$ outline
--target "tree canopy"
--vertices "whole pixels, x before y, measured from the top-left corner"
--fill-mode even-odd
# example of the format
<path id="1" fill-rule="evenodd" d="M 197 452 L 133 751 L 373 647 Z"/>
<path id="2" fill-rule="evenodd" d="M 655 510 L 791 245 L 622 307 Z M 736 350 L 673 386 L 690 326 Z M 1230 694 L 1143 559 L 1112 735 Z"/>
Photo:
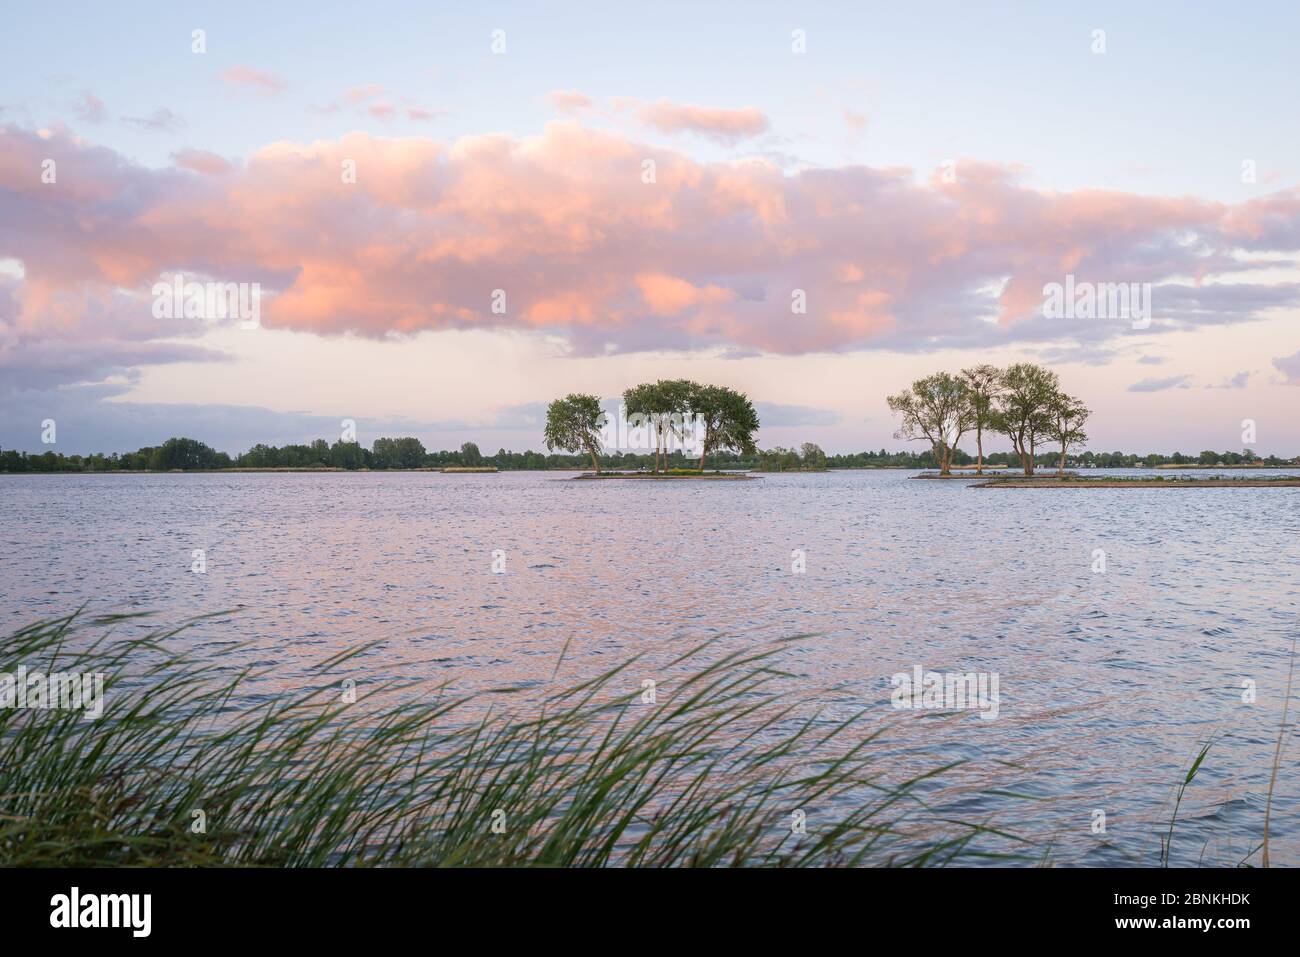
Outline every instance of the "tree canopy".
<path id="1" fill-rule="evenodd" d="M 971 428 L 975 422 L 969 387 L 965 380 L 946 372 L 939 372 L 913 382 L 910 388 L 887 398 L 887 403 L 892 412 L 901 417 L 900 427 L 895 433 L 896 438 L 929 441 L 942 474 L 949 474 L 953 454 L 963 434 Z"/>
<path id="2" fill-rule="evenodd" d="M 544 429 L 544 441 L 549 451 L 557 448 L 572 452 L 587 451 L 591 457 L 594 470 L 599 474 L 600 466 L 598 455 L 601 427 L 605 417 L 597 396 L 576 393 L 553 401 L 548 405 L 546 423 Z"/>

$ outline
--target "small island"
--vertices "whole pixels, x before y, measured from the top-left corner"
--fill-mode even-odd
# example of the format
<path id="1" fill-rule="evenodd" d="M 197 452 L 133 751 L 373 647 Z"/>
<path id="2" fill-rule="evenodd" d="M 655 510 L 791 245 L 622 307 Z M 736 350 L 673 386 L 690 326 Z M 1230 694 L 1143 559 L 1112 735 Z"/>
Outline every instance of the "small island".
<path id="1" fill-rule="evenodd" d="M 582 481 L 626 479 L 631 480 L 665 481 L 680 480 L 745 481 L 753 480 L 762 477 L 740 472 L 722 472 L 718 471 L 706 472 L 689 469 L 674 469 L 661 472 L 616 472 L 604 471 L 599 473 L 587 472 L 574 476 L 572 480 Z"/>
<path id="2" fill-rule="evenodd" d="M 727 387 L 675 379 L 642 384 L 626 389 L 617 422 L 612 422 L 595 395 L 573 393 L 549 403 L 543 435 L 547 451 L 585 452 L 590 458 L 593 473 L 576 477 L 585 480 L 610 478 L 647 479 L 745 479 L 749 476 L 705 471 L 708 453 L 730 450 L 749 456 L 758 453 L 754 437 L 759 428 L 759 417 L 747 395 Z M 653 442 L 654 466 L 651 472 L 603 472 L 598 454 L 603 446 L 623 444 L 617 437 L 612 444 L 607 440 L 612 426 L 616 436 L 625 432 Z M 698 447 L 700 457 L 697 469 L 668 468 L 669 455 L 674 444 L 682 448 Z"/>
<path id="3" fill-rule="evenodd" d="M 1003 369 L 988 364 L 965 369 L 958 374 L 942 371 L 913 382 L 909 388 L 886 399 L 887 406 L 902 419 L 895 438 L 928 442 L 940 471 L 919 473 L 915 478 L 931 481 L 976 479 L 969 488 L 1270 488 L 1300 487 L 1300 475 L 1237 478 L 1218 475 L 1185 476 L 1167 475 L 1125 477 L 1109 476 L 1087 477 L 1066 468 L 1071 450 L 1082 448 L 1089 438 L 1083 428 L 1092 413 L 1080 400 L 1063 392 L 1057 372 L 1031 363 L 1017 363 Z M 985 462 L 983 443 L 985 434 L 999 434 L 1008 439 L 1024 474 L 984 475 L 994 467 Z M 971 432 L 976 439 L 977 455 L 973 473 L 956 464 L 960 439 Z M 1049 448 L 1056 461 L 1054 473 L 1038 473 L 1040 449 Z M 1256 467 L 1252 451 L 1245 450 L 1241 462 L 1233 462 L 1225 467 Z M 1218 456 L 1208 451 L 1197 464 L 1212 467 Z M 1183 463 L 1150 462 L 1149 467 L 1181 467 Z"/>
<path id="4" fill-rule="evenodd" d="M 1234 478 L 1219 476 L 1140 476 L 1129 478 L 1106 476 L 1096 478 L 1067 475 L 1063 477 L 1051 476 L 1026 477 L 1022 476 L 992 478 L 973 484 L 973 488 L 1144 488 L 1300 488 L 1300 475 L 1285 475 L 1265 477 Z"/>

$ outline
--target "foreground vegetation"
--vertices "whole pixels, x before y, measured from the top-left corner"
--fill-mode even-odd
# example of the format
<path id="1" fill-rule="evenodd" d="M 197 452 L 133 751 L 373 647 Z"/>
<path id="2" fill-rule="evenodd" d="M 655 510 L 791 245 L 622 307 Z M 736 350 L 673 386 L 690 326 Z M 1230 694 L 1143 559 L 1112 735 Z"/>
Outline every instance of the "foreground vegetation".
<path id="1" fill-rule="evenodd" d="M 87 721 L 80 711 L 0 709 L 0 866 L 682 865 L 719 866 L 931 865 L 976 852 L 975 840 L 1016 841 L 977 823 L 930 820 L 922 839 L 910 826 L 922 806 L 917 787 L 953 765 L 887 786 L 873 765 L 874 735 L 863 730 L 860 713 L 834 722 L 818 716 L 811 700 L 792 694 L 778 661 L 786 643 L 724 654 L 712 645 L 700 646 L 656 672 L 684 675 L 680 681 L 662 681 L 657 704 L 647 704 L 631 661 L 585 683 L 488 697 L 503 702 L 484 714 L 480 700 L 427 694 L 414 703 L 370 706 L 365 692 L 352 704 L 342 691 L 369 645 L 320 663 L 316 690 L 278 693 L 257 706 L 246 703 L 255 675 L 170 650 L 176 630 L 128 640 L 112 637 L 121 616 L 80 621 L 75 616 L 32 626 L 0 639 L 0 673 L 28 669 L 105 674 L 103 716 Z M 411 688 L 369 689 L 412 697 Z M 806 815 L 806 829 L 791 826 L 797 811 Z"/>

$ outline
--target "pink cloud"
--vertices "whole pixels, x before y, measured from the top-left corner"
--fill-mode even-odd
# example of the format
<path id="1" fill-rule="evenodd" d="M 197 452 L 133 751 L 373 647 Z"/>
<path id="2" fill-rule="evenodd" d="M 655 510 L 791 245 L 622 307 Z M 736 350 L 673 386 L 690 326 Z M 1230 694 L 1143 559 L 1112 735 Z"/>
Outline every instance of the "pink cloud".
<path id="1" fill-rule="evenodd" d="M 652 104 L 644 104 L 636 107 L 636 116 L 642 123 L 663 133 L 693 132 L 726 143 L 733 143 L 765 132 L 769 125 L 767 118 L 761 111 L 753 107 L 730 109 L 675 103 L 665 100 L 660 100 Z"/>
<path id="2" fill-rule="evenodd" d="M 231 171 L 233 167 L 230 162 L 216 154 L 200 150 L 187 149 L 171 154 L 176 166 L 205 175 L 215 175 Z"/>
<path id="3" fill-rule="evenodd" d="M 350 103 L 357 104 L 381 95 L 385 92 L 385 87 L 374 83 L 350 89 L 344 96 Z"/>
<path id="4" fill-rule="evenodd" d="M 74 108 L 77 114 L 83 121 L 91 123 L 101 123 L 105 118 L 106 114 L 105 103 L 89 91 L 83 91 Z"/>
<path id="5" fill-rule="evenodd" d="M 1072 272 L 1080 281 L 1153 283 L 1154 332 L 1249 320 L 1300 300 L 1296 285 L 1214 281 L 1263 267 L 1248 254 L 1300 248 L 1300 195 L 1283 192 L 1238 205 L 1095 190 L 1053 193 L 1021 186 L 1016 170 L 962 160 L 954 181 L 920 180 L 909 170 L 856 166 L 788 174 L 767 162 L 706 163 L 567 121 L 525 139 L 496 133 L 443 143 L 426 137 L 380 138 L 355 132 L 337 140 L 272 143 L 234 166 L 202 153 L 178 153 L 175 168 L 146 169 L 60 130 L 41 135 L 11 126 L 0 130 L 0 256 L 23 263 L 0 336 L 21 332 L 27 342 L 73 334 L 89 339 L 175 337 L 179 330 L 148 315 L 148 290 L 159 277 L 178 271 L 225 281 L 263 284 L 262 325 L 325 335 L 352 333 L 374 337 L 452 328 L 542 329 L 566 337 L 575 351 L 719 347 L 789 353 L 879 348 L 926 350 L 1032 342 L 1109 341 L 1131 334 L 1128 323 L 1044 319 L 1042 286 Z M 32 173 L 46 156 L 79 173 L 50 188 Z M 491 311 L 495 289 L 506 290 L 506 313 Z M 655 161 L 654 182 L 642 181 L 646 158 Z M 356 166 L 355 183 L 342 181 L 345 160 Z"/>
<path id="6" fill-rule="evenodd" d="M 676 315 L 686 310 L 708 304 L 727 302 L 736 299 L 735 291 L 713 284 L 702 288 L 684 279 L 659 273 L 643 273 L 633 277 L 647 306 L 655 313 L 665 315 Z"/>
<path id="7" fill-rule="evenodd" d="M 592 101 L 585 95 L 576 91 L 553 91 L 547 95 L 554 108 L 565 113 L 574 113 L 589 109 L 592 105 Z"/>
<path id="8" fill-rule="evenodd" d="M 236 65 L 223 72 L 222 77 L 226 82 L 236 85 L 242 85 L 254 87 L 264 94 L 273 95 L 283 91 L 287 86 L 286 82 L 275 74 L 245 65 Z"/>

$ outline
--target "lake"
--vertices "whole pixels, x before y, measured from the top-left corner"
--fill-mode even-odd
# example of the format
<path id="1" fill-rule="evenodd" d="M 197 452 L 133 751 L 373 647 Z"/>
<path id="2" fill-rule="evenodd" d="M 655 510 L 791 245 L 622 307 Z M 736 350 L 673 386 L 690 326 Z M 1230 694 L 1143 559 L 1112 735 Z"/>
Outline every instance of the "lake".
<path id="1" fill-rule="evenodd" d="M 1300 489 L 974 490 L 964 482 L 909 482 L 912 471 L 770 474 L 751 482 L 570 482 L 566 472 L 451 475 L 428 473 L 0 475 L 0 626 L 9 628 L 74 610 L 150 610 L 159 625 L 237 607 L 240 613 L 200 622 L 177 639 L 201 654 L 277 665 L 276 679 L 257 688 L 265 696 L 310 680 L 309 665 L 364 640 L 385 639 L 363 658 L 366 680 L 402 679 L 463 691 L 550 682 L 565 643 L 564 678 L 588 677 L 641 653 L 627 691 L 692 645 L 716 636 L 725 648 L 808 634 L 787 660 L 803 689 L 839 687 L 888 727 L 880 745 L 900 774 L 961 758 L 968 767 L 934 798 L 941 806 L 1051 843 L 1051 860 L 1065 865 L 1154 864 L 1177 786 L 1204 742 L 1215 741 L 1180 810 L 1172 862 L 1237 864 L 1258 845 L 1292 645 L 1300 619 Z M 996 675 L 999 707 L 991 720 L 974 709 L 940 713 L 894 708 L 892 676 L 916 670 Z M 1294 740 L 1277 777 L 1271 828 L 1274 863 L 1300 865 L 1300 774 Z M 1005 782 L 1005 794 L 973 793 L 972 783 Z M 1096 811 L 1105 812 L 1105 833 L 1095 832 Z M 191 570 L 200 549 L 205 571 Z"/>

